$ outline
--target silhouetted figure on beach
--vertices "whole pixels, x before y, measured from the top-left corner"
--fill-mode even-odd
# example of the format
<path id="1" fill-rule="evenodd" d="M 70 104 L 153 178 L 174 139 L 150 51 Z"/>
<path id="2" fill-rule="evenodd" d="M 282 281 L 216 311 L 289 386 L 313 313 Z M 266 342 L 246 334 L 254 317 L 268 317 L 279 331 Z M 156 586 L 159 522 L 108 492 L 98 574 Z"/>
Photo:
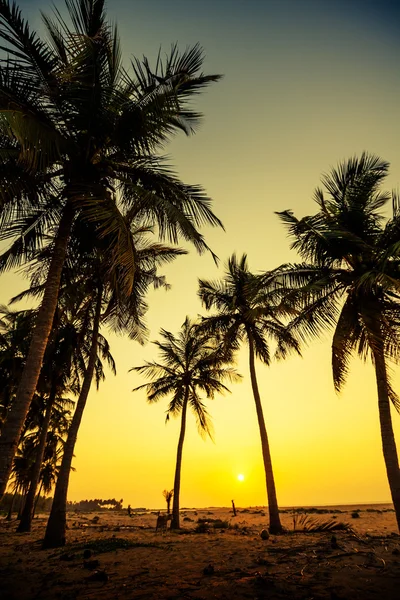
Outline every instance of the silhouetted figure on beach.
<path id="1" fill-rule="evenodd" d="M 129 518 L 130 517 L 132 516 L 132 512 L 130 504 L 128 504 L 127 510 Z"/>

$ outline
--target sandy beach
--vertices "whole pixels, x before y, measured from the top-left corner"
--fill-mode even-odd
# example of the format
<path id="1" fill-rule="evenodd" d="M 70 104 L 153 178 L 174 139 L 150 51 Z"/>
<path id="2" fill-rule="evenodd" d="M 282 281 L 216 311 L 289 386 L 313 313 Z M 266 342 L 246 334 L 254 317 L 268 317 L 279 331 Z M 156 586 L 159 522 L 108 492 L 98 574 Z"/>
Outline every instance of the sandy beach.
<path id="1" fill-rule="evenodd" d="M 264 539 L 259 535 L 268 523 L 267 511 L 264 507 L 239 508 L 236 518 L 228 507 L 181 510 L 183 529 L 179 532 L 155 533 L 156 511 L 134 513 L 130 518 L 126 512 L 68 513 L 67 546 L 56 550 L 41 550 L 41 544 L 47 515 L 39 515 L 30 534 L 15 534 L 16 523 L 0 520 L 0 596 L 1 600 L 98 599 L 236 600 L 248 598 L 253 600 L 287 598 L 299 599 L 362 600 L 377 598 L 394 599 L 399 597 L 400 575 L 400 541 L 391 505 L 359 505 L 306 509 L 308 519 L 300 515 L 296 518 L 289 508 L 282 513 L 282 521 L 287 531 L 285 535 Z M 347 523 L 352 529 L 314 533 L 300 531 L 304 525 L 312 526 L 317 520 Z M 357 510 L 359 517 L 352 516 Z"/>

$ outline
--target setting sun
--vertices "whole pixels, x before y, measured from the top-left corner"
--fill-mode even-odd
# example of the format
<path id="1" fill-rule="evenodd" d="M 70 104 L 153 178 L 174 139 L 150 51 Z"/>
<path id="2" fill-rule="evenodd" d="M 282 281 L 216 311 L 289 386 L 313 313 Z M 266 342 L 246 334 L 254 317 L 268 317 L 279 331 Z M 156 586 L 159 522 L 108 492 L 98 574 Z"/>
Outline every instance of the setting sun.
<path id="1" fill-rule="evenodd" d="M 245 478 L 243 474 L 238 474 L 237 479 L 242 482 L 242 480 L 243 482 Z"/>

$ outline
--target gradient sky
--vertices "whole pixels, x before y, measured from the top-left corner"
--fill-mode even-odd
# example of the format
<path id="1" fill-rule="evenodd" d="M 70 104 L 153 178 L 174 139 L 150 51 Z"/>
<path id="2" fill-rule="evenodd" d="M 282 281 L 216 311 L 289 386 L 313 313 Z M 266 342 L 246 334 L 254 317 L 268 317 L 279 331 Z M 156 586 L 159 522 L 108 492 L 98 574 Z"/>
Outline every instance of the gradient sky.
<path id="1" fill-rule="evenodd" d="M 193 316 L 203 311 L 197 299 L 197 278 L 216 278 L 222 275 L 222 266 L 231 252 L 247 253 L 251 270 L 260 272 L 297 259 L 274 212 L 291 207 L 299 218 L 316 210 L 311 197 L 323 173 L 343 159 L 367 149 L 392 163 L 386 188 L 397 188 L 400 180 L 400 79 L 398 69 L 400 45 L 400 10 L 397 2 L 360 0 L 245 0 L 108 0 L 110 18 L 118 22 L 126 62 L 131 55 L 154 57 L 160 45 L 167 50 L 174 41 L 182 48 L 200 41 L 206 52 L 205 72 L 224 74 L 224 79 L 210 88 L 195 104 L 205 113 L 204 123 L 194 138 L 177 137 L 166 149 L 181 178 L 188 183 L 201 183 L 214 200 L 214 209 L 227 231 L 206 230 L 207 241 L 222 260 L 219 270 L 209 256 L 198 257 L 193 251 L 165 270 L 173 290 L 150 293 L 148 320 L 150 339 L 155 339 L 160 327 L 176 332 L 187 314 Z M 348 383 L 339 397 L 333 390 L 330 362 L 330 341 L 328 336 L 304 349 L 304 358 L 290 358 L 284 363 L 257 367 L 275 471 L 278 499 L 281 506 L 389 501 L 390 497 L 381 450 L 375 381 L 372 367 L 354 359 Z M 131 389 L 145 381 L 127 369 L 157 357 L 151 344 L 143 347 L 109 334 L 118 371 L 117 377 L 109 376 L 98 392 L 91 391 L 78 439 L 69 495 L 70 500 L 99 497 L 123 497 L 125 505 L 153 507 L 162 506 L 162 489 L 172 488 L 179 421 L 164 424 L 166 404 L 147 406 L 144 393 L 131 394 Z M 246 349 L 238 356 L 238 368 L 244 376 L 243 382 L 232 387 L 232 394 L 208 402 L 215 429 L 215 443 L 199 438 L 193 418 L 189 417 L 182 469 L 181 506 L 228 505 L 233 497 L 238 505 L 265 505 L 266 495 L 257 422 L 249 379 Z M 50 3 L 44 0 L 21 0 L 20 4 L 32 27 L 40 27 L 39 9 L 48 12 Z M 9 273 L 1 278 L 0 302 L 4 303 L 26 284 Z M 393 411 L 395 430 L 400 444 L 400 417 Z M 395 390 L 400 391 L 399 370 L 394 372 Z M 246 475 L 243 483 L 236 480 L 239 473 Z"/>

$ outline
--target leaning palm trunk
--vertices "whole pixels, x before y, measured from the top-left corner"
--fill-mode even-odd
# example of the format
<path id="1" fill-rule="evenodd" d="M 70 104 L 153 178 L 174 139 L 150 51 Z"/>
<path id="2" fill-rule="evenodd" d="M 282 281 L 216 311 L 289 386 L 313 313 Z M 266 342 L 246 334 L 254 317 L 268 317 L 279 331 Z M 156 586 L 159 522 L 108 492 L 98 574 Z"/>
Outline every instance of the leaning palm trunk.
<path id="1" fill-rule="evenodd" d="M 18 491 L 18 487 L 16 485 L 14 493 L 12 497 L 8 513 L 6 519 L 7 521 L 11 521 L 12 519 L 12 515 L 16 497 Z"/>
<path id="2" fill-rule="evenodd" d="M 189 389 L 187 389 L 185 393 L 184 403 L 183 404 L 181 418 L 181 426 L 179 439 L 178 443 L 176 465 L 174 483 L 174 489 L 172 513 L 171 529 L 180 529 L 180 517 L 179 512 L 180 508 L 179 503 L 181 474 L 182 454 L 185 435 L 186 427 L 186 416 L 188 399 Z"/>
<path id="3" fill-rule="evenodd" d="M 387 475 L 398 526 L 400 532 L 400 474 L 398 457 L 395 439 L 392 425 L 386 365 L 382 347 L 382 350 L 377 349 L 373 352 L 378 394 L 378 401 L 381 435 L 383 452 Z"/>
<path id="4" fill-rule="evenodd" d="M 283 529 L 280 521 L 279 512 L 271 457 L 268 438 L 265 424 L 260 396 L 257 381 L 255 368 L 254 347 L 252 336 L 248 332 L 249 344 L 249 355 L 251 382 L 256 408 L 259 427 L 261 440 L 263 458 L 265 471 L 269 513 L 270 525 L 269 529 L 271 534 L 280 534 Z"/>
<path id="5" fill-rule="evenodd" d="M 36 491 L 38 486 L 43 459 L 46 446 L 47 436 L 52 410 L 56 395 L 56 389 L 54 385 L 49 397 L 42 426 L 34 466 L 27 496 L 20 523 L 16 532 L 29 532 L 31 529 L 31 525 L 34 514 Z"/>
<path id="6" fill-rule="evenodd" d="M 53 254 L 46 283 L 45 290 L 41 306 L 38 312 L 27 359 L 10 413 L 3 427 L 0 439 L 0 500 L 5 492 L 10 474 L 13 460 L 18 446 L 22 429 L 36 388 L 42 365 L 42 361 L 47 345 L 52 326 L 58 299 L 61 274 L 65 259 L 67 246 L 73 219 L 73 209 L 67 204 L 63 214 L 55 241 Z"/>
<path id="7" fill-rule="evenodd" d="M 93 327 L 93 334 L 89 358 L 82 387 L 68 434 L 64 449 L 62 461 L 56 484 L 53 502 L 49 518 L 46 529 L 43 545 L 44 548 L 53 548 L 65 545 L 66 525 L 66 508 L 69 479 L 76 440 L 93 377 L 97 355 L 98 340 L 101 312 L 102 290 L 99 288 Z"/>
<path id="8" fill-rule="evenodd" d="M 37 507 L 41 494 L 43 486 L 43 479 L 40 484 L 40 485 L 35 501 L 33 511 L 33 518 L 35 515 Z"/>
<path id="9" fill-rule="evenodd" d="M 25 485 L 21 487 L 21 495 L 19 505 L 18 504 L 18 509 L 17 520 L 21 520 L 23 511 L 26 500 L 27 490 L 27 485 L 26 487 Z"/>

